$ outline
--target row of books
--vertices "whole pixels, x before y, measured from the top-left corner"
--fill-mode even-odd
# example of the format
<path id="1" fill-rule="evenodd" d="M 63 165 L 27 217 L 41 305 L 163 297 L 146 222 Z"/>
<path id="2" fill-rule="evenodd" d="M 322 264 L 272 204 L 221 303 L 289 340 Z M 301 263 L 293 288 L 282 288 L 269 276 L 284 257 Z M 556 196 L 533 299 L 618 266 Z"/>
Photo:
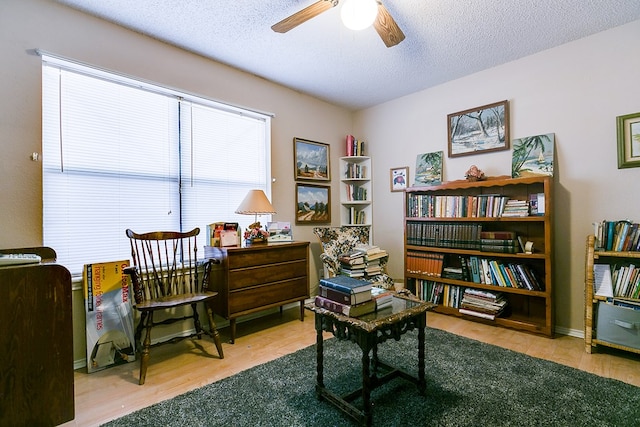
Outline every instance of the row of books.
<path id="1" fill-rule="evenodd" d="M 380 288 L 374 287 L 370 281 L 360 280 L 344 276 L 338 276 L 334 277 L 321 279 L 319 285 L 319 293 L 315 299 L 315 305 L 337 313 L 352 317 L 357 317 L 374 312 L 389 307 L 392 303 L 392 293 Z"/>
<path id="2" fill-rule="evenodd" d="M 406 227 L 406 237 L 408 245 L 427 246 L 449 248 L 481 250 L 485 252 L 514 253 L 524 252 L 523 242 L 522 238 L 512 231 L 482 231 L 482 224 L 476 223 L 451 223 L 429 222 L 414 222 L 408 221 Z"/>
<path id="3" fill-rule="evenodd" d="M 480 234 L 482 230 L 482 225 L 478 223 L 452 223 L 430 222 L 417 222 L 407 221 L 406 226 L 406 239 L 408 245 L 428 246 L 464 249 L 479 249 L 480 245 Z"/>
<path id="4" fill-rule="evenodd" d="M 508 304 L 506 297 L 502 293 L 468 288 L 461 286 L 450 285 L 428 280 L 416 280 L 415 287 L 415 294 L 420 298 L 427 301 L 447 307 L 456 308 L 460 313 L 493 320 L 503 313 Z"/>
<path id="5" fill-rule="evenodd" d="M 480 217 L 500 217 L 504 216 L 515 217 L 521 217 L 533 214 L 530 210 L 531 202 L 535 200 L 535 214 L 539 215 L 538 193 L 535 194 L 535 199 L 525 200 L 513 198 L 504 195 L 494 194 L 468 195 L 444 195 L 407 193 L 407 217 L 459 218 Z"/>
<path id="6" fill-rule="evenodd" d="M 350 179 L 367 179 L 367 170 L 366 165 L 361 164 L 357 163 L 346 163 L 345 178 Z"/>
<path id="7" fill-rule="evenodd" d="M 346 190 L 346 201 L 366 201 L 368 196 L 367 189 L 363 186 L 352 184 L 345 184 Z"/>
<path id="8" fill-rule="evenodd" d="M 614 221 L 604 220 L 600 222 L 593 223 L 595 240 L 595 250 L 617 251 L 621 252 L 626 251 L 640 251 L 640 227 L 638 223 L 627 220 L 620 220 Z"/>
<path id="9" fill-rule="evenodd" d="M 360 209 L 354 206 L 350 206 L 352 207 L 349 207 L 349 217 L 347 221 L 348 224 L 353 224 L 351 225 L 360 224 L 366 224 L 366 214 L 364 209 Z"/>
<path id="10" fill-rule="evenodd" d="M 407 250 L 406 267 L 407 273 L 446 278 L 482 284 L 531 290 L 536 291 L 544 291 L 544 280 L 540 279 L 534 269 L 526 264 L 499 261 L 495 259 L 482 258 L 477 256 L 460 256 L 450 255 L 450 258 L 457 257 L 455 264 L 453 259 L 445 262 L 445 254 L 438 253 L 413 251 Z"/>
<path id="11" fill-rule="evenodd" d="M 640 298 L 640 268 L 632 264 L 624 265 L 594 264 L 594 294 L 612 298 L 616 297 L 621 298 L 631 298 L 636 299 Z"/>
<path id="12" fill-rule="evenodd" d="M 364 141 L 356 139 L 353 135 L 346 135 L 346 156 L 364 156 Z"/>

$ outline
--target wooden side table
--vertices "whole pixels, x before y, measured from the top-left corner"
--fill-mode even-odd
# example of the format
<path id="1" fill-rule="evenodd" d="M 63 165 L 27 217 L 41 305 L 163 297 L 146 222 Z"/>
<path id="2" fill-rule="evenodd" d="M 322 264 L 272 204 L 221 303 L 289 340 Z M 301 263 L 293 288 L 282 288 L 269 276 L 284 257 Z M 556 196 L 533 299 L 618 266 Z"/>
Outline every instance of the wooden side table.
<path id="1" fill-rule="evenodd" d="M 399 377 L 416 384 L 420 395 L 426 391 L 425 370 L 425 342 L 426 312 L 435 308 L 435 304 L 418 299 L 412 296 L 403 296 L 396 294 L 393 298 L 392 307 L 356 318 L 346 316 L 318 307 L 313 303 L 308 303 L 305 307 L 315 313 L 315 327 L 317 334 L 316 346 L 317 356 L 317 377 L 316 392 L 320 400 L 325 399 L 363 425 L 369 426 L 372 422 L 372 403 L 370 397 L 371 391 L 393 379 Z M 348 339 L 358 344 L 362 351 L 362 388 L 341 397 L 325 387 L 323 377 L 323 331 L 330 332 L 339 339 Z M 408 330 L 418 329 L 418 373 L 417 377 L 380 361 L 377 354 L 377 344 L 392 338 L 398 341 Z M 361 395 L 364 407 L 361 409 L 350 403 Z M 380 372 L 385 372 L 379 377 Z"/>

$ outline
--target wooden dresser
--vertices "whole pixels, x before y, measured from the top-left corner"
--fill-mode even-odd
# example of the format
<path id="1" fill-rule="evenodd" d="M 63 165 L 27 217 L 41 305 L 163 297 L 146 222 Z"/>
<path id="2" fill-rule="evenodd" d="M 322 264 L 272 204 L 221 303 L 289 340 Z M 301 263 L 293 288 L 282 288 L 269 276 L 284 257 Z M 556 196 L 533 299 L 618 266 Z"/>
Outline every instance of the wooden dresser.
<path id="1" fill-rule="evenodd" d="M 286 303 L 300 302 L 300 320 L 304 321 L 304 300 L 309 297 L 309 242 L 282 242 L 284 243 L 260 244 L 245 247 L 231 247 L 227 248 L 205 247 L 205 257 L 219 260 L 220 264 L 213 267 L 211 274 L 210 289 L 219 292 L 218 296 L 214 301 L 213 312 L 230 320 L 231 334 L 231 343 L 235 342 L 236 328 L 236 319 L 241 316 L 273 307 L 281 307 Z"/>
<path id="2" fill-rule="evenodd" d="M 72 420 L 74 416 L 73 328 L 72 323 L 72 294 L 71 275 L 65 267 L 51 262 L 46 258 L 55 258 L 55 252 L 49 248 L 23 248 L 19 249 L 1 249 L 0 253 L 36 253 L 42 256 L 44 263 L 0 267 L 0 349 L 0 426 L 54 426 Z"/>

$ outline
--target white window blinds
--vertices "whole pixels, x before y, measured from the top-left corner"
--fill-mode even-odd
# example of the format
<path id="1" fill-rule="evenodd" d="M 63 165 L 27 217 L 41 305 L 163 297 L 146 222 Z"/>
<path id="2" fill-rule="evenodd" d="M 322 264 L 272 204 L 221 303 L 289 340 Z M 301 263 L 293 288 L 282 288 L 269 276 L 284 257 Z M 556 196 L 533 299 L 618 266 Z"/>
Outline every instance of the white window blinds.
<path id="1" fill-rule="evenodd" d="M 83 264 L 131 258 L 125 229 L 130 228 L 137 232 L 160 230 L 185 230 L 200 226 L 199 246 L 206 244 L 206 225 L 216 221 L 235 221 L 247 225 L 253 219 L 233 213 L 249 189 L 260 188 L 270 195 L 270 120 L 268 116 L 241 110 L 189 95 L 139 82 L 73 64 L 66 64 L 43 57 L 43 200 L 44 244 L 56 250 L 59 261 L 74 274 L 81 274 Z"/>

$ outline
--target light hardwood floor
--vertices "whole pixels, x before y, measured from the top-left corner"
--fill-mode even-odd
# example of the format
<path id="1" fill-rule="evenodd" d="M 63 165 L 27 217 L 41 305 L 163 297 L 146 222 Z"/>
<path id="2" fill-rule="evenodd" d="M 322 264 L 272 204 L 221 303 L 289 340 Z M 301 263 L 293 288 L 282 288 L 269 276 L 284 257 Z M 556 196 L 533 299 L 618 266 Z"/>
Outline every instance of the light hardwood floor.
<path id="1" fill-rule="evenodd" d="M 83 369 L 75 372 L 75 419 L 62 426 L 95 426 L 139 409 L 237 373 L 253 366 L 264 363 L 315 343 L 315 333 L 312 313 L 306 313 L 305 322 L 298 321 L 299 309 L 284 310 L 283 316 L 277 313 L 238 324 L 235 345 L 228 344 L 228 329 L 221 329 L 225 359 L 219 360 L 213 342 L 207 338 L 197 341 L 185 340 L 176 344 L 169 344 L 152 349 L 150 364 L 145 385 L 138 386 L 138 362 L 114 367 L 90 374 Z M 448 331 L 460 335 L 573 367 L 602 376 L 614 378 L 640 387 L 640 355 L 604 348 L 593 354 L 585 353 L 584 340 L 575 337 L 561 336 L 551 339 L 468 321 L 435 313 L 428 313 L 428 326 Z"/>

